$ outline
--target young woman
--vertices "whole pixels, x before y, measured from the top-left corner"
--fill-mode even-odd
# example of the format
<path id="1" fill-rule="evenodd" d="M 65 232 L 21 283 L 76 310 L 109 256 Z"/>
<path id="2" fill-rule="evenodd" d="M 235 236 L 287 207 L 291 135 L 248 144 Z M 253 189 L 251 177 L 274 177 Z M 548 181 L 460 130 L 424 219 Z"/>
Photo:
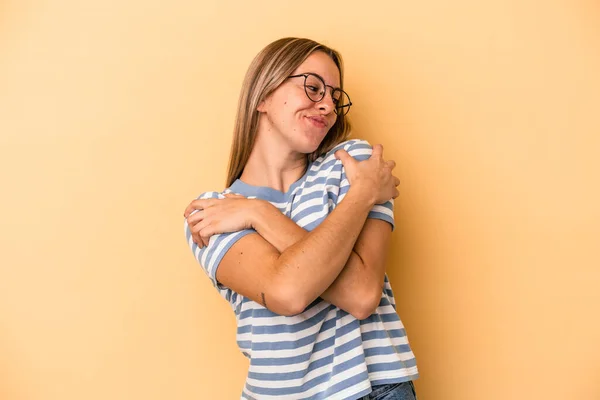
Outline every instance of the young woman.
<path id="1" fill-rule="evenodd" d="M 395 310 L 394 296 L 385 272 L 385 257 L 394 223 L 393 200 L 398 194 L 399 180 L 391 174 L 396 163 L 383 160 L 381 145 L 371 146 L 363 140 L 347 140 L 350 127 L 346 117 L 351 105 L 350 98 L 343 90 L 342 58 L 336 51 L 309 39 L 285 38 L 271 43 L 256 56 L 247 72 L 241 93 L 225 191 L 204 193 L 187 207 L 184 214 L 187 240 L 195 256 L 221 295 L 231 304 L 237 319 L 237 342 L 241 350 L 251 361 L 242 397 L 246 399 L 415 399 L 413 381 L 418 375 L 414 356 L 409 346 L 404 328 Z"/>

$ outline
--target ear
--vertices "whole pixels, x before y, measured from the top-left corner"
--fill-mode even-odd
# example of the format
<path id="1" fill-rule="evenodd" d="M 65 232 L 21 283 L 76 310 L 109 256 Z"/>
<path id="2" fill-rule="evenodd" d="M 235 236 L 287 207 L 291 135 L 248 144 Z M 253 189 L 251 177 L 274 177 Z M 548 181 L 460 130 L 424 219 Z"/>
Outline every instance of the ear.
<path id="1" fill-rule="evenodd" d="M 259 112 L 266 112 L 266 99 L 264 100 L 262 100 L 258 105 L 256 109 Z"/>

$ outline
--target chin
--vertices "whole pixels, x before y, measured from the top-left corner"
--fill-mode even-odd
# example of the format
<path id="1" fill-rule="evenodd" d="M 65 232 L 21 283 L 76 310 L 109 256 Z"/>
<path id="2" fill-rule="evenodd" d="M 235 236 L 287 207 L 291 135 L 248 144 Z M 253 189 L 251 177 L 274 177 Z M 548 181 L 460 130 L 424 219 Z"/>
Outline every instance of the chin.
<path id="1" fill-rule="evenodd" d="M 315 135 L 314 133 L 305 135 L 302 142 L 298 144 L 304 149 L 303 153 L 309 154 L 315 152 L 319 147 L 325 138 L 327 134 L 326 132 L 321 135 Z"/>
<path id="2" fill-rule="evenodd" d="M 295 147 L 296 149 L 299 153 L 310 154 L 316 151 L 319 147 L 322 142 L 322 140 L 317 142 L 313 141 L 307 141 L 303 143 L 297 143 Z"/>
<path id="3" fill-rule="evenodd" d="M 292 134 L 288 136 L 288 142 L 290 146 L 295 152 L 305 154 L 310 154 L 316 151 L 319 147 L 326 136 L 327 136 L 327 132 L 320 132 L 312 130 L 306 130 L 302 131 L 297 131 Z"/>

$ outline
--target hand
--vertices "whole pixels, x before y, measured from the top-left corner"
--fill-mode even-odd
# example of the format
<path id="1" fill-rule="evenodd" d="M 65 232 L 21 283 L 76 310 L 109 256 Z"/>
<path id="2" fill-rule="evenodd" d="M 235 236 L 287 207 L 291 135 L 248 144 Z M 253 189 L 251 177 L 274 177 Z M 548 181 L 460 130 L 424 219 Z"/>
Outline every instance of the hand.
<path id="1" fill-rule="evenodd" d="M 192 201 L 185 210 L 184 216 L 187 220 L 192 236 L 194 242 L 201 248 L 208 245 L 210 237 L 215 234 L 233 232 L 239 231 L 252 228 L 252 217 L 255 204 L 262 200 L 251 199 L 247 199 L 243 196 L 234 194 L 225 194 L 225 199 L 201 199 Z"/>
<path id="2" fill-rule="evenodd" d="M 367 160 L 361 161 L 357 161 L 344 150 L 338 150 L 335 154 L 336 158 L 341 160 L 346 171 L 346 175 L 349 181 L 352 186 L 359 187 L 367 193 L 373 194 L 375 199 L 374 204 L 381 204 L 393 198 L 395 199 L 399 194 L 397 187 L 400 183 L 400 179 L 392 174 L 392 170 L 395 168 L 396 164 L 393 160 L 387 161 L 383 160 L 383 146 L 374 144 L 371 157 Z"/>

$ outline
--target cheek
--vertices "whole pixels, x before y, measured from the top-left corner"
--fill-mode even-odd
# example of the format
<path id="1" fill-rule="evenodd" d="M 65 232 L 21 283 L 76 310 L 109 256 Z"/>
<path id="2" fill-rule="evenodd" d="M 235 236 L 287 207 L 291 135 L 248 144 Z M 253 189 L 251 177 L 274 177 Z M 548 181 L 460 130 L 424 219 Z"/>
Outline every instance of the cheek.
<path id="1" fill-rule="evenodd" d="M 282 123 L 292 123 L 296 118 L 296 113 L 305 108 L 302 104 L 298 102 L 293 99 L 288 98 L 283 100 L 279 103 L 278 117 L 277 119 Z"/>
<path id="2" fill-rule="evenodd" d="M 281 104 L 285 109 L 289 109 L 291 111 L 303 110 L 312 107 L 314 104 L 307 96 L 302 93 L 293 93 L 285 98 Z"/>

